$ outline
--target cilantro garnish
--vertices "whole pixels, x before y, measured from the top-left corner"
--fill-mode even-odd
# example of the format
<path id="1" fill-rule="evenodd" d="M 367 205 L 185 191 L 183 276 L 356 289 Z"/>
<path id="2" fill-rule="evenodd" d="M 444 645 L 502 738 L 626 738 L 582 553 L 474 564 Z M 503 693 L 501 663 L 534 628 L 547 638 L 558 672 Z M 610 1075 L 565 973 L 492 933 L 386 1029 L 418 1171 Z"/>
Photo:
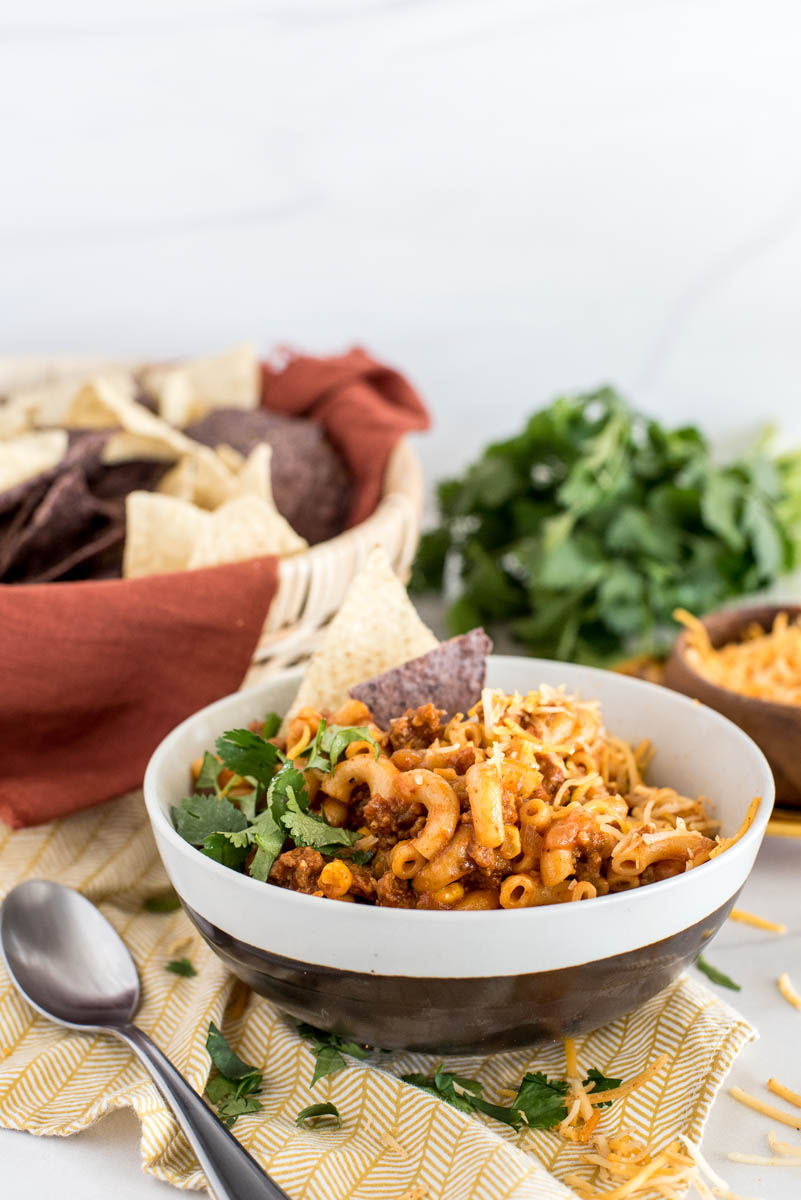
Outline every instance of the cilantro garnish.
<path id="1" fill-rule="evenodd" d="M 567 1117 L 565 1098 L 570 1088 L 565 1081 L 549 1079 L 543 1072 L 526 1073 L 513 1100 L 509 1106 L 492 1104 L 483 1098 L 483 1087 L 480 1082 L 446 1071 L 441 1064 L 432 1078 L 418 1073 L 401 1076 L 403 1081 L 425 1090 L 464 1112 L 470 1113 L 481 1112 L 517 1130 L 524 1127 L 544 1129 L 553 1128 Z M 594 1083 L 597 1091 L 619 1086 L 621 1080 L 607 1079 L 595 1069 L 591 1069 L 584 1084 Z"/>
<path id="2" fill-rule="evenodd" d="M 177 911 L 181 906 L 180 898 L 171 888 L 170 890 L 154 895 L 145 899 L 143 903 L 143 907 L 147 912 L 154 913 L 166 913 Z"/>
<path id="3" fill-rule="evenodd" d="M 344 1055 L 360 1059 L 366 1059 L 370 1051 L 365 1047 L 356 1043 L 344 1040 L 335 1034 L 320 1030 L 305 1023 L 298 1023 L 297 1029 L 301 1037 L 311 1043 L 311 1049 L 316 1059 L 315 1068 L 310 1083 L 311 1087 L 320 1079 L 347 1067 Z"/>
<path id="4" fill-rule="evenodd" d="M 190 797 L 184 797 L 179 806 L 171 809 L 176 830 L 183 838 L 196 846 L 202 846 L 206 838 L 213 834 L 238 831 L 247 827 L 248 823 L 243 813 L 224 796 L 219 797 L 207 794 L 200 795 L 196 794 Z"/>
<path id="5" fill-rule="evenodd" d="M 299 1112 L 296 1118 L 296 1126 L 301 1127 L 308 1121 L 316 1122 L 319 1118 L 333 1118 L 334 1127 L 338 1128 L 342 1126 L 342 1118 L 336 1106 L 331 1102 L 322 1102 L 324 1103 L 313 1104 L 308 1106 Z"/>
<path id="6" fill-rule="evenodd" d="M 183 977 L 193 977 L 197 975 L 197 972 L 190 960 L 186 957 L 182 957 L 168 962 L 165 967 L 167 971 Z"/>
<path id="7" fill-rule="evenodd" d="M 741 991 L 741 986 L 734 981 L 727 975 L 711 964 L 701 955 L 699 955 L 695 964 L 697 968 L 709 978 L 712 982 L 724 987 L 737 991 Z"/>
<path id="8" fill-rule="evenodd" d="M 287 800 L 286 809 L 282 817 L 283 824 L 296 846 L 305 846 L 314 848 L 322 852 L 332 852 L 336 846 L 350 846 L 361 837 L 359 833 L 330 825 L 323 819 L 304 811 L 293 796 Z"/>
<path id="9" fill-rule="evenodd" d="M 212 1021 L 209 1026 L 209 1031 L 206 1046 L 218 1074 L 206 1085 L 206 1095 L 217 1109 L 219 1117 L 229 1128 L 241 1114 L 260 1111 L 261 1105 L 255 1096 L 261 1088 L 262 1074 L 258 1069 L 247 1064 L 234 1052 L 222 1034 Z"/>
<path id="10" fill-rule="evenodd" d="M 330 825 L 322 814 L 310 812 L 310 800 L 304 772 L 312 768 L 330 773 L 349 745 L 356 741 L 368 741 L 378 757 L 381 750 L 366 726 L 329 726 L 322 719 L 312 744 L 298 758 L 303 767 L 302 771 L 265 737 L 276 732 L 281 720 L 276 714 L 267 714 L 260 734 L 248 729 L 229 730 L 216 741 L 217 754 L 205 753 L 196 783 L 197 791 L 171 810 L 177 833 L 227 868 L 246 871 L 257 880 L 265 882 L 287 839 L 296 847 L 310 847 L 330 855 L 342 847 L 350 847 L 361 837 L 358 833 Z M 234 775 L 224 787 L 220 787 L 219 776 L 223 767 Z M 355 852 L 354 863 L 369 861 L 370 852 Z M 245 795 L 237 795 L 245 783 L 252 785 Z"/>
<path id="11" fill-rule="evenodd" d="M 281 724 L 281 718 L 276 712 L 270 712 L 266 714 L 262 725 L 261 736 L 266 740 L 272 738 L 277 734 Z"/>
<path id="12" fill-rule="evenodd" d="M 224 766 L 238 775 L 252 779 L 265 788 L 269 786 L 279 759 L 279 753 L 277 747 L 255 732 L 245 729 L 236 729 L 227 732 L 215 742 L 217 752 Z"/>
<path id="13" fill-rule="evenodd" d="M 331 772 L 351 742 L 358 741 L 365 741 L 373 745 L 376 760 L 380 753 L 380 748 L 366 726 L 354 726 L 348 727 L 328 724 L 323 718 L 318 727 L 314 740 L 302 755 L 307 758 L 306 767 Z"/>

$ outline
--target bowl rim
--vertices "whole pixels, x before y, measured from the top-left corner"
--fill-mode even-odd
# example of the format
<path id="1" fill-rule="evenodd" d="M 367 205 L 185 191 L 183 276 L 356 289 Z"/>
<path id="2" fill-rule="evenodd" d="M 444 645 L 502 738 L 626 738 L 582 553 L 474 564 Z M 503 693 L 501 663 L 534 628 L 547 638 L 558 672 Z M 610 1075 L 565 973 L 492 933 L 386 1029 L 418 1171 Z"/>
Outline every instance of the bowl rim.
<path id="1" fill-rule="evenodd" d="M 687 658 L 689 632 L 685 627 L 677 636 L 668 660 L 668 665 L 673 661 L 712 696 L 720 696 L 722 703 L 733 701 L 757 711 L 801 720 L 801 705 L 794 705 L 761 697 L 754 697 L 723 686 L 709 679 L 694 668 Z M 796 617 L 801 616 L 801 604 L 782 604 L 766 603 L 738 607 L 717 609 L 698 619 L 709 633 L 708 622 L 725 616 L 738 617 L 738 630 L 750 621 L 757 620 L 760 613 L 771 621 L 783 611 Z"/>
<path id="2" fill-rule="evenodd" d="M 725 727 L 754 759 L 763 774 L 762 802 L 750 827 L 742 837 L 722 854 L 691 871 L 697 882 L 702 871 L 705 879 L 720 871 L 722 860 L 756 854 L 765 832 L 774 804 L 775 792 L 773 776 L 767 759 L 760 746 L 733 721 L 715 709 L 669 688 L 599 668 L 520 655 L 491 655 L 491 660 L 500 664 L 524 662 L 534 668 L 539 664 L 577 668 L 591 676 L 613 677 L 622 689 L 642 694 L 643 689 L 658 692 L 668 706 L 685 704 L 704 711 L 705 717 L 719 727 Z M 208 858 L 178 834 L 159 800 L 158 779 L 162 762 L 168 759 L 175 744 L 187 729 L 203 716 L 211 715 L 236 697 L 267 692 L 280 683 L 300 682 L 304 667 L 294 667 L 274 674 L 260 684 L 228 695 L 197 711 L 178 725 L 159 743 L 148 762 L 143 785 L 145 801 L 151 825 L 183 857 L 190 856 L 194 866 L 210 871 L 210 877 L 222 883 L 245 887 L 254 900 L 265 899 L 265 884 Z M 482 923 L 495 922 L 498 912 L 503 911 L 506 920 L 552 922 L 556 911 L 573 907 L 569 905 L 545 905 L 522 909 L 481 911 L 439 911 L 358 905 L 360 915 L 369 910 L 378 922 L 406 921 L 411 914 L 421 928 L 447 922 L 446 927 L 454 929 L 467 922 L 472 930 Z M 271 885 L 286 903 L 299 905 L 298 915 L 319 911 L 320 898 Z M 672 893 L 684 886 L 690 872 L 646 885 L 653 902 L 658 895 L 667 900 Z M 631 904 L 633 889 L 581 902 L 593 904 L 603 900 L 605 910 L 610 916 Z M 349 910 L 356 906 L 338 905 L 339 909 Z"/>

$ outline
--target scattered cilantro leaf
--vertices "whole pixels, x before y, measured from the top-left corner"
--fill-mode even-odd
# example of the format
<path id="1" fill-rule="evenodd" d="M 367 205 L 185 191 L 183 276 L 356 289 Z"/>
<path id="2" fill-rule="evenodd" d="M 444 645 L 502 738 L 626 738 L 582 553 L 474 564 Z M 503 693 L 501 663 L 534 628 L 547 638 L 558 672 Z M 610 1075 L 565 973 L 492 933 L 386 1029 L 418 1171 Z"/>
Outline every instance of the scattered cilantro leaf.
<path id="1" fill-rule="evenodd" d="M 255 1098 L 262 1084 L 262 1074 L 258 1069 L 247 1064 L 234 1052 L 214 1022 L 210 1023 L 206 1046 L 214 1065 L 219 1073 L 206 1084 L 206 1096 L 215 1105 L 221 1120 L 230 1128 L 241 1114 L 260 1111 L 261 1105 Z"/>
<path id="2" fill-rule="evenodd" d="M 256 1082 L 254 1087 L 248 1087 L 248 1090 L 253 1090 L 260 1085 L 262 1077 L 261 1072 L 256 1068 L 245 1063 L 230 1046 L 224 1036 L 214 1023 L 210 1022 L 206 1045 L 207 1050 L 220 1075 L 241 1085 L 243 1081 Z"/>
<path id="3" fill-rule="evenodd" d="M 601 1072 L 594 1068 L 588 1070 L 588 1075 L 584 1082 L 585 1087 L 591 1082 L 595 1084 L 593 1091 L 599 1093 L 620 1087 L 623 1081 L 619 1079 L 604 1076 Z M 613 1100 L 603 1102 L 596 1107 L 602 1108 L 612 1104 Z"/>
<path id="4" fill-rule="evenodd" d="M 178 807 L 173 807 L 171 811 L 175 827 L 179 835 L 196 846 L 202 846 L 206 838 L 215 833 L 236 831 L 244 829 L 248 823 L 243 813 L 224 797 L 218 797 L 206 794 L 200 795 L 196 794 L 190 797 L 184 797 Z"/>
<path id="5" fill-rule="evenodd" d="M 402 1076 L 403 1081 L 425 1090 L 464 1112 L 471 1113 L 480 1112 L 517 1130 L 525 1127 L 547 1129 L 553 1128 L 568 1116 L 565 1098 L 570 1088 L 565 1081 L 549 1079 L 543 1072 L 526 1073 L 511 1105 L 496 1105 L 484 1099 L 481 1082 L 446 1071 L 441 1064 L 432 1078 L 416 1073 Z M 606 1079 L 594 1069 L 589 1072 L 587 1081 L 594 1080 L 598 1091 L 620 1085 L 620 1080 Z"/>
<path id="6" fill-rule="evenodd" d="M 178 959 L 169 961 L 164 968 L 170 972 L 183 977 L 193 977 L 197 975 L 197 972 L 190 960 L 186 956 Z"/>
<path id="7" fill-rule="evenodd" d="M 353 850 L 350 856 L 350 861 L 357 865 L 363 866 L 369 864 L 374 856 L 375 852 L 373 849 L 360 849 Z"/>
<path id="8" fill-rule="evenodd" d="M 332 850 L 335 846 L 350 846 L 362 836 L 357 832 L 329 825 L 323 818 L 304 811 L 293 796 L 287 798 L 286 809 L 282 818 L 283 824 L 296 846 L 308 846 L 324 852 Z"/>
<path id="9" fill-rule="evenodd" d="M 741 991 L 741 986 L 735 982 L 727 975 L 711 964 L 700 954 L 696 960 L 695 966 L 713 982 L 721 986 L 737 991 Z"/>
<path id="10" fill-rule="evenodd" d="M 271 810 L 275 821 L 279 824 L 286 810 L 287 802 L 290 796 L 294 797 L 302 809 L 306 811 L 309 805 L 309 798 L 305 783 L 305 779 L 302 771 L 287 763 L 275 774 L 267 793 L 267 805 Z"/>
<path id="11" fill-rule="evenodd" d="M 299 1112 L 296 1118 L 296 1126 L 301 1127 L 308 1121 L 316 1122 L 319 1118 L 333 1118 L 334 1124 L 336 1128 L 342 1127 L 342 1118 L 336 1106 L 331 1102 L 322 1102 L 324 1103 L 313 1104 L 308 1106 Z"/>
<path id="12" fill-rule="evenodd" d="M 144 910 L 151 913 L 167 913 L 177 911 L 181 906 L 180 899 L 173 889 L 151 896 L 145 899 L 143 903 Z"/>
<path id="13" fill-rule="evenodd" d="M 281 718 L 276 712 L 268 712 L 265 717 L 262 726 L 261 735 L 265 740 L 273 737 L 277 734 L 281 724 Z"/>
<path id="14" fill-rule="evenodd" d="M 311 1049 L 316 1058 L 315 1068 L 310 1083 L 311 1087 L 320 1079 L 347 1067 L 344 1055 L 364 1060 L 370 1051 L 363 1046 L 343 1039 L 335 1034 L 320 1030 L 305 1023 L 298 1023 L 298 1032 L 303 1039 L 311 1043 Z"/>
<path id="15" fill-rule="evenodd" d="M 248 729 L 237 729 L 228 731 L 215 741 L 216 750 L 224 766 L 238 775 L 253 779 L 265 788 L 269 786 L 279 760 L 277 748 L 258 734 Z"/>

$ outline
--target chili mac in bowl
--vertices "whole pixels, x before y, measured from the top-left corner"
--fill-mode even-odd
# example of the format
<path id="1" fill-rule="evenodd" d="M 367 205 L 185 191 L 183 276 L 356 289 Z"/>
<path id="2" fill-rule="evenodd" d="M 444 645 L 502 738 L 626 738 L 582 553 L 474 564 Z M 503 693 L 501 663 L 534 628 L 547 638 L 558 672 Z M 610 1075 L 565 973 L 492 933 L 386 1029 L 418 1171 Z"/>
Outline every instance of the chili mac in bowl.
<path id="1" fill-rule="evenodd" d="M 674 979 L 720 927 L 752 867 L 774 799 L 770 771 L 758 747 L 728 720 L 676 693 L 611 673 L 563 663 L 499 656 L 489 658 L 484 705 L 459 720 L 438 721 L 433 739 L 422 710 L 384 729 L 369 722 L 361 708 L 333 716 L 327 741 L 318 714 L 300 713 L 281 739 L 284 783 L 294 779 L 283 819 L 296 848 L 273 847 L 260 878 L 245 874 L 243 864 L 270 850 L 270 817 L 237 816 L 218 862 L 202 851 L 202 806 L 181 802 L 190 787 L 190 764 L 210 775 L 203 754 L 227 730 L 242 729 L 269 711 L 286 712 L 301 676 L 296 670 L 211 705 L 175 729 L 154 753 L 144 782 L 147 805 L 164 864 L 191 920 L 232 971 L 295 1017 L 371 1045 L 442 1050 L 493 1049 L 580 1033 L 632 1010 Z M 319 792 L 299 803 L 297 770 L 315 754 Z M 550 756 L 526 757 L 526 734 L 547 742 Z M 493 786 L 502 766 L 515 803 Z M 313 851 L 320 825 L 332 843 Z M 236 805 L 237 775 L 223 782 Z M 392 790 L 394 815 L 378 802 Z M 490 731 L 502 726 L 510 732 L 506 742 Z"/>

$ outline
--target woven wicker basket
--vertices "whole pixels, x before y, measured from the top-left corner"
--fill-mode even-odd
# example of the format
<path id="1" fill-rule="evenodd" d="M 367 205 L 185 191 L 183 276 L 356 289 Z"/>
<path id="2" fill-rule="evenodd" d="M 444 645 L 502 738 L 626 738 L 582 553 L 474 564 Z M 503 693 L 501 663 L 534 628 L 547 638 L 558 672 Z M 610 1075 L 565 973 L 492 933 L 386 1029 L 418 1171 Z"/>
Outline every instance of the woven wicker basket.
<path id="1" fill-rule="evenodd" d="M 362 565 L 371 547 L 382 546 L 400 578 L 406 579 L 417 546 L 423 498 L 422 472 L 417 458 L 408 442 L 402 438 L 392 452 L 384 479 L 382 497 L 373 514 L 357 526 L 328 541 L 312 546 L 305 552 L 280 559 L 279 583 L 245 683 L 254 683 L 270 673 L 303 661 L 313 650 L 327 621 L 340 605 L 350 581 Z M 40 383 L 119 367 L 134 369 L 141 365 L 91 357 L 48 357 L 0 358 L 0 395 Z"/>

